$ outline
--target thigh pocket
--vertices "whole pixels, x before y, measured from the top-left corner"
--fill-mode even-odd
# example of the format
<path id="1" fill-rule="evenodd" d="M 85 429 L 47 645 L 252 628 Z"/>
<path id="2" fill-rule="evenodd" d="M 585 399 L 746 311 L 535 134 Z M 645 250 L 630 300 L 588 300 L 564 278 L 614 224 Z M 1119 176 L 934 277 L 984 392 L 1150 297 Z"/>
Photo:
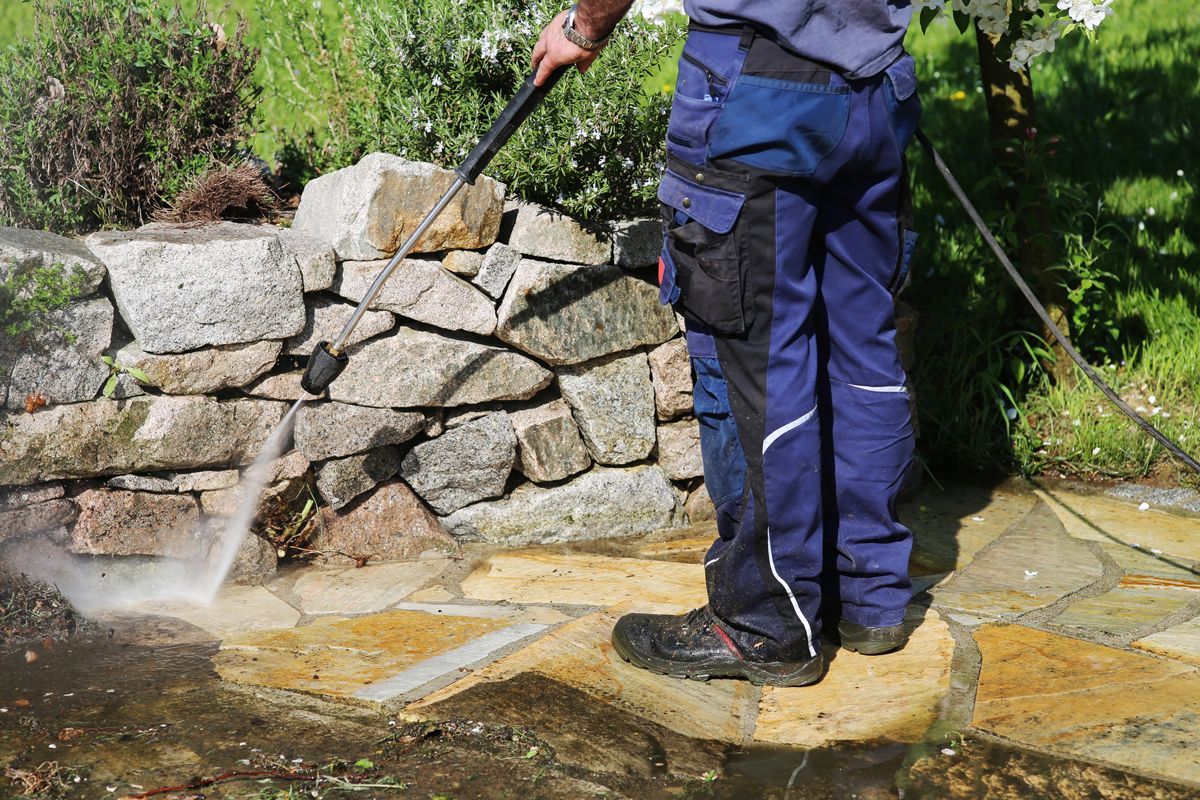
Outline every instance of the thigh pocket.
<path id="1" fill-rule="evenodd" d="M 846 131 L 849 112 L 849 86 L 814 83 L 800 83 L 744 73 L 737 81 L 723 105 L 722 112 L 712 127 L 708 143 L 709 158 L 728 158 L 772 173 L 797 176 L 811 175 L 841 141 Z"/>
<path id="2" fill-rule="evenodd" d="M 667 128 L 667 147 L 670 154 L 695 163 L 703 163 L 708 131 L 717 117 L 729 83 L 729 78 L 702 61 L 685 47 L 678 63 L 677 81 Z"/>
<path id="3" fill-rule="evenodd" d="M 707 186 L 668 170 L 659 188 L 658 197 L 662 203 L 666 235 L 663 257 L 673 269 L 679 307 L 685 317 L 698 320 L 716 332 L 726 334 L 742 334 L 749 328 L 753 315 L 737 225 L 746 197 L 741 193 Z"/>

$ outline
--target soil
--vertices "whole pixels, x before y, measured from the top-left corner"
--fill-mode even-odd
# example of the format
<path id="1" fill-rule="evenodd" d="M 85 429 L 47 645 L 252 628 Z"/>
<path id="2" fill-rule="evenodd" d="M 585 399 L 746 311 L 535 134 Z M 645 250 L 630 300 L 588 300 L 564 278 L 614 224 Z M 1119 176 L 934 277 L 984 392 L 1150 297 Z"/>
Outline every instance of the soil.
<path id="1" fill-rule="evenodd" d="M 16 574 L 0 569 L 0 645 L 9 646 L 23 642 L 50 639 L 62 639 L 75 633 L 92 629 L 92 625 L 72 608 L 66 598 L 53 587 L 33 581 L 22 574 Z"/>

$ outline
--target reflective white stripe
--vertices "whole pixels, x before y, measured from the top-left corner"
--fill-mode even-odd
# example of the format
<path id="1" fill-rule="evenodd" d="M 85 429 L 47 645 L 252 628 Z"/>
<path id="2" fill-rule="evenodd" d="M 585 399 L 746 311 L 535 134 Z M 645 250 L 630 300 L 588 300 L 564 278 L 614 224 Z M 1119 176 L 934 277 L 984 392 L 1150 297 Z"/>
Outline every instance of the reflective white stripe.
<path id="1" fill-rule="evenodd" d="M 892 386 L 870 386 L 851 384 L 842 384 L 850 387 L 871 392 L 884 393 L 902 393 L 907 391 L 906 385 Z"/>
<path id="2" fill-rule="evenodd" d="M 813 645 L 813 638 L 810 625 L 799 607 L 797 600 L 788 583 L 782 579 L 776 568 L 771 543 L 770 528 L 768 525 L 767 532 L 768 556 L 772 573 L 777 581 L 784 587 L 796 614 L 805 629 L 810 657 L 816 657 L 816 652 Z"/>
<path id="3" fill-rule="evenodd" d="M 705 561 L 704 567 L 710 566 L 718 561 L 720 557 L 712 559 L 706 562 Z"/>
<path id="4" fill-rule="evenodd" d="M 815 407 L 805 414 L 779 428 L 766 437 L 763 443 L 762 452 L 765 453 L 770 446 L 782 435 L 798 427 L 808 421 L 816 412 L 817 408 Z"/>

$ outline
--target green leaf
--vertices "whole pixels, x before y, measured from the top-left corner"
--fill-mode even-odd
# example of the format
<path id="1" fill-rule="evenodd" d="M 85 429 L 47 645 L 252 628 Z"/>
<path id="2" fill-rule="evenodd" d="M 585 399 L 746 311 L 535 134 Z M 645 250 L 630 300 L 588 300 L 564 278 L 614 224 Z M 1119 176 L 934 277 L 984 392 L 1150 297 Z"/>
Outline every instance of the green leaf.
<path id="1" fill-rule="evenodd" d="M 964 12 L 956 10 L 953 13 L 953 17 L 956 25 L 961 33 L 965 33 L 971 24 L 971 18 Z"/>
<path id="2" fill-rule="evenodd" d="M 932 7 L 926 7 L 922 9 L 920 16 L 920 25 L 922 32 L 926 32 L 928 28 L 939 15 L 939 10 Z"/>
<path id="3" fill-rule="evenodd" d="M 371 760 L 367 758 L 361 758 L 354 763 L 354 766 L 359 769 L 364 769 L 368 770 L 375 768 L 375 763 Z"/>
<path id="4" fill-rule="evenodd" d="M 115 363 L 112 357 L 106 355 L 101 356 L 101 360 L 106 366 L 113 367 Z"/>
<path id="5" fill-rule="evenodd" d="M 152 381 L 146 373 L 137 367 L 129 367 L 124 370 L 136 380 L 143 384 L 152 385 Z"/>
<path id="6" fill-rule="evenodd" d="M 111 398 L 115 392 L 118 384 L 118 375 L 111 375 L 106 381 L 102 390 L 103 397 Z"/>

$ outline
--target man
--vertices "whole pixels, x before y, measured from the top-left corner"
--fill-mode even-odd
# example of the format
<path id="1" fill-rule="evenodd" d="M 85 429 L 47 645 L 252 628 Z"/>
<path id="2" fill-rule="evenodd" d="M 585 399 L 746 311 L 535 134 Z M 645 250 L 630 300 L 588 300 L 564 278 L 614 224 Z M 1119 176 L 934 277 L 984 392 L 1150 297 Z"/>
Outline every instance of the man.
<path id="1" fill-rule="evenodd" d="M 814 683 L 824 672 L 819 636 L 823 620 L 832 623 L 842 646 L 870 655 L 896 650 L 907 640 L 902 620 L 912 591 L 906 570 L 912 536 L 897 518 L 895 504 L 914 449 L 906 381 L 895 342 L 894 295 L 904 285 L 914 236 L 907 228 L 908 200 L 903 154 L 920 115 L 913 61 L 901 47 L 912 9 L 906 0 L 684 0 L 692 24 L 682 56 L 666 141 L 667 167 L 658 195 L 663 204 L 665 239 L 660 268 L 662 297 L 684 314 L 695 375 L 695 412 L 700 423 L 706 485 L 717 509 L 719 537 L 705 559 L 709 604 L 680 617 L 631 613 L 617 622 L 612 639 L 619 655 L 638 666 L 675 677 L 742 677 L 760 684 L 795 686 Z M 540 81 L 562 64 L 586 70 L 629 5 L 628 0 L 582 0 L 546 27 L 532 55 Z"/>

